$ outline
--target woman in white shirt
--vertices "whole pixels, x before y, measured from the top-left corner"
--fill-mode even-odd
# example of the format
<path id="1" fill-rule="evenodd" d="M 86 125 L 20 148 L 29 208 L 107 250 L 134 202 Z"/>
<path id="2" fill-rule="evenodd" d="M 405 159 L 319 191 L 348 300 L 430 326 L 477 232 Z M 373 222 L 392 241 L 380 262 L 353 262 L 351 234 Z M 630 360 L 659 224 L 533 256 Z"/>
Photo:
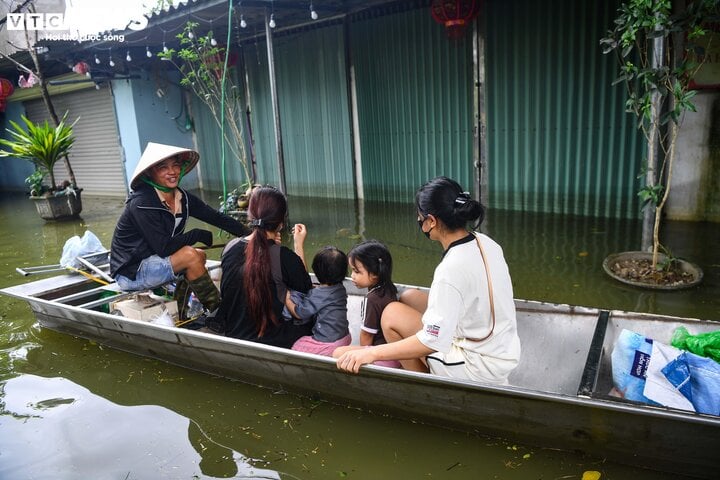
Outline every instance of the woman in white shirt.
<path id="1" fill-rule="evenodd" d="M 387 344 L 344 352 L 336 361 L 339 369 L 357 373 L 362 365 L 381 360 L 400 360 L 406 370 L 425 371 L 444 376 L 500 384 L 507 383 L 507 377 L 519 362 L 520 350 L 511 280 L 501 247 L 486 235 L 470 231 L 466 227 L 469 222 L 475 222 L 475 229 L 482 223 L 484 212 L 482 206 L 460 187 L 458 183 L 446 177 L 437 177 L 421 187 L 416 194 L 417 221 L 420 229 L 428 238 L 441 244 L 444 251 L 441 263 L 436 268 L 428 295 L 418 289 L 403 292 L 400 302 L 389 303 L 382 315 L 382 328 Z"/>

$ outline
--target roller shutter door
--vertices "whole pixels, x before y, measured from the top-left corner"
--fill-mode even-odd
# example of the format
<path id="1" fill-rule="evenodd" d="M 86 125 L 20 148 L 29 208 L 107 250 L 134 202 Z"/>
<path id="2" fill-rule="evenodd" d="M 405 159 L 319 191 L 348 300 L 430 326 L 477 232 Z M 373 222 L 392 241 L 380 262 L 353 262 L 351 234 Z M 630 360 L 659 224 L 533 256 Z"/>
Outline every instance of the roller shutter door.
<path id="1" fill-rule="evenodd" d="M 69 111 L 68 119 L 71 122 L 80 117 L 74 128 L 75 143 L 69 157 L 78 185 L 83 189 L 83 193 L 93 195 L 125 196 L 127 192 L 122 156 L 111 91 L 109 87 L 103 85 L 100 89 L 90 88 L 52 97 L 56 112 L 61 118 L 65 111 Z M 42 98 L 25 102 L 25 108 L 29 119 L 36 123 L 48 120 L 52 123 Z M 69 178 L 63 161 L 59 161 L 55 168 L 56 182 Z"/>

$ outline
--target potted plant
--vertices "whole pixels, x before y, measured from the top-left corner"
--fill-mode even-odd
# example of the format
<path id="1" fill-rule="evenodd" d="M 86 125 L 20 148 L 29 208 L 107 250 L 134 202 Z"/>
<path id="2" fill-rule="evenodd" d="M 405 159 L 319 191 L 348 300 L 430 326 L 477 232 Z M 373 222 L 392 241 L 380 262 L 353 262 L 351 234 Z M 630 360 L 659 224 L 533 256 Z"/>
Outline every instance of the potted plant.
<path id="1" fill-rule="evenodd" d="M 36 170 L 26 180 L 30 187 L 30 199 L 34 201 L 38 212 L 42 218 L 47 220 L 74 217 L 78 216 L 82 209 L 81 196 L 81 189 L 76 188 L 67 180 L 58 186 L 55 179 L 54 166 L 60 159 L 67 156 L 71 149 L 75 140 L 72 134 L 74 124 L 67 124 L 67 112 L 54 128 L 46 121 L 40 124 L 35 124 L 26 117 L 22 116 L 25 128 L 16 122 L 10 121 L 12 128 L 6 129 L 11 138 L 5 139 L 0 139 L 0 146 L 5 147 L 0 153 L 1 157 L 10 157 L 21 158 L 34 163 Z M 49 185 L 42 183 L 46 175 L 50 181 Z"/>
<path id="2" fill-rule="evenodd" d="M 686 111 L 694 111 L 692 79 L 700 65 L 695 60 L 696 41 L 707 34 L 704 27 L 718 12 L 718 0 L 697 0 L 687 3 L 682 11 L 673 12 L 671 0 L 627 0 L 620 6 L 614 26 L 600 42 L 604 53 L 615 53 L 620 67 L 620 74 L 613 84 L 623 84 L 627 89 L 626 111 L 635 115 L 647 142 L 647 165 L 644 173 L 645 183 L 638 193 L 644 205 L 642 252 L 626 252 L 609 256 L 603 265 L 607 273 L 617 279 L 634 285 L 662 288 L 678 288 L 697 284 L 702 279 L 702 271 L 696 266 L 673 256 L 660 242 L 660 230 L 663 211 L 671 191 L 678 133 Z"/>

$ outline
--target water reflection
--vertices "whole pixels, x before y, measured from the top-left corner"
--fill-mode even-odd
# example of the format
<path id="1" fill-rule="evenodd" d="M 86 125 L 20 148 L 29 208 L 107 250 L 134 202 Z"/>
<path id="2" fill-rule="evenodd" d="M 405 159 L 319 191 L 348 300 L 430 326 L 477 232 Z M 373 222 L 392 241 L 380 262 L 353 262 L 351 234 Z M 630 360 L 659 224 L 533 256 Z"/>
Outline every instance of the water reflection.
<path id="1" fill-rule="evenodd" d="M 67 478 L 126 478 L 121 466 L 132 472 L 131 478 L 190 478 L 199 471 L 210 477 L 266 478 L 267 470 L 281 478 L 439 478 L 476 479 L 481 470 L 483 478 L 521 479 L 528 478 L 579 478 L 585 470 L 603 471 L 603 477 L 663 480 L 677 477 L 634 469 L 590 457 L 533 447 L 435 428 L 299 397 L 261 389 L 105 348 L 91 342 L 44 330 L 38 336 L 38 346 L 30 350 L 25 361 L 15 364 L 15 374 L 33 381 L 18 389 L 15 377 L 7 382 L 5 397 L 10 398 L 7 412 L 38 414 L 37 423 L 28 424 L 20 439 L 34 438 L 37 431 L 54 442 L 70 440 L 76 443 L 57 443 L 50 448 L 53 464 L 64 468 L 71 461 L 81 463 L 85 457 L 116 455 L 103 463 L 89 460 L 96 471 L 89 477 L 71 475 Z M 41 438 L 37 446 L 24 442 L 12 452 L 20 454 L 24 448 L 32 450 L 26 457 L 15 457 L 11 465 L 25 477 L 21 459 L 40 456 L 45 443 Z M 7 420 L 0 416 L 0 450 L 23 428 L 18 422 L 6 429 Z M 59 405 L 52 411 L 24 408 L 21 401 L 35 406 L 52 399 Z M 135 461 L 140 446 L 125 449 L 125 443 L 148 444 L 145 458 Z M 164 475 L 172 465 L 175 477 Z M 90 431 L 89 422 L 95 425 L 99 432 Z"/>
<path id="2" fill-rule="evenodd" d="M 4 412 L 35 416 L 22 423 L 8 413 L 0 417 L 0 478 L 47 478 L 120 478 L 161 478 L 171 465 L 180 465 L 169 478 L 240 476 L 266 472 L 274 478 L 479 478 L 580 478 L 585 470 L 600 470 L 605 478 L 664 479 L 677 478 L 596 459 L 523 445 L 520 438 L 499 441 L 396 420 L 383 416 L 256 388 L 105 348 L 88 341 L 38 328 L 26 303 L 0 296 L 0 401 Z M 720 320 L 720 249 L 720 225 L 668 222 L 665 233 L 675 254 L 698 262 L 705 271 L 705 283 L 685 292 L 659 293 L 643 291 L 612 282 L 599 270 L 603 257 L 612 251 L 634 248 L 639 235 L 637 222 L 497 211 L 490 211 L 483 229 L 503 246 L 511 269 L 516 297 L 593 306 L 655 312 Z M 441 254 L 440 247 L 418 233 L 412 204 L 363 204 L 357 209 L 354 201 L 290 198 L 290 221 L 308 224 L 307 256 L 328 243 L 347 250 L 362 239 L 377 238 L 388 244 L 395 260 L 394 278 L 397 282 L 428 285 Z M 42 222 L 24 196 L 0 196 L 0 228 L 4 243 L 0 253 L 0 288 L 39 278 L 18 276 L 15 267 L 58 263 L 66 239 L 90 229 L 108 246 L 123 200 L 85 197 L 82 217 L 68 222 Z M 45 446 L 54 457 L 45 460 L 33 441 Z M 218 194 L 206 194 L 207 202 L 216 205 Z M 136 442 L 150 449 L 150 456 L 133 446 Z M 115 440 L 108 435 L 116 429 L 121 435 Z M 209 250 L 211 257 L 217 258 L 219 250 Z M 216 243 L 228 240 L 218 233 Z"/>
<path id="3" fill-rule="evenodd" d="M 163 407 L 152 405 L 120 406 L 64 378 L 44 378 L 31 375 L 22 375 L 5 382 L 1 410 L 3 435 L 0 444 L 4 459 L 0 468 L 0 478 L 91 478 L 95 479 L 142 478 L 169 479 L 188 478 L 281 478 L 275 471 L 253 467 L 244 456 L 213 441 L 193 422 Z"/>
<path id="4" fill-rule="evenodd" d="M 609 278 L 602 270 L 602 262 L 609 253 L 638 249 L 641 224 L 636 220 L 584 217 L 490 210 L 480 230 L 491 236 L 503 247 L 512 275 L 515 297 L 560 303 L 720 320 L 720 249 L 709 247 L 720 244 L 720 223 L 666 222 L 663 232 L 666 245 L 676 256 L 691 260 L 704 270 L 704 282 L 698 287 L 674 292 L 645 290 L 625 285 Z M 439 243 L 429 241 L 418 233 L 413 205 L 364 202 L 358 211 L 352 201 L 320 199 L 291 199 L 291 220 L 306 223 L 309 232 L 305 255 L 312 256 L 315 250 L 326 244 L 333 244 L 346 251 L 362 239 L 375 238 L 387 243 L 394 258 L 394 281 L 402 283 L 428 285 L 441 254 Z"/>

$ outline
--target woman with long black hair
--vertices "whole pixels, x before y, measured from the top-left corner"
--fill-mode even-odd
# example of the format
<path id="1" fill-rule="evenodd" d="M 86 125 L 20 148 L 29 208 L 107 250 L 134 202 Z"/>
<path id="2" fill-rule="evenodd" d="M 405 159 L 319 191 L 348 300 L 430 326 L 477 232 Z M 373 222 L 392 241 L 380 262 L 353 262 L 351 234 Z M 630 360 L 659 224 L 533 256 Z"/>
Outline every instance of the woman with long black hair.
<path id="1" fill-rule="evenodd" d="M 311 335 L 313 322 L 302 325 L 283 318 L 282 313 L 288 289 L 307 293 L 313 285 L 303 261 L 303 246 L 306 235 L 305 225 L 298 224 L 293 228 L 295 253 L 276 241 L 285 225 L 287 213 L 287 201 L 283 193 L 273 187 L 266 186 L 254 189 L 249 202 L 248 216 L 252 233 L 246 237 L 229 242 L 222 254 L 221 305 L 217 317 L 224 326 L 224 334 L 228 336 L 288 348 L 302 336 Z"/>

